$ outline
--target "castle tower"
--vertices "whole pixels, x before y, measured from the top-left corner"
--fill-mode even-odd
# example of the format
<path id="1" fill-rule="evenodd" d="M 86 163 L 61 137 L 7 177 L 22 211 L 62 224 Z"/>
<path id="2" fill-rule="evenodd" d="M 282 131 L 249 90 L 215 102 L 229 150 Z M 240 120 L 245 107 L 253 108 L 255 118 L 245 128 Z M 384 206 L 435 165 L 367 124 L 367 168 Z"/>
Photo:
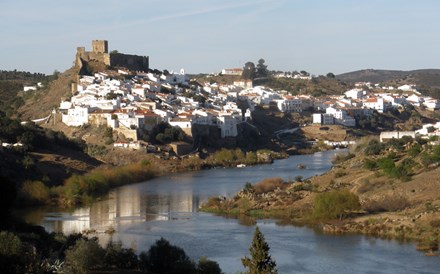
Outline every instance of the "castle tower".
<path id="1" fill-rule="evenodd" d="M 106 40 L 93 40 L 92 43 L 92 52 L 97 53 L 108 53 L 108 41 Z"/>

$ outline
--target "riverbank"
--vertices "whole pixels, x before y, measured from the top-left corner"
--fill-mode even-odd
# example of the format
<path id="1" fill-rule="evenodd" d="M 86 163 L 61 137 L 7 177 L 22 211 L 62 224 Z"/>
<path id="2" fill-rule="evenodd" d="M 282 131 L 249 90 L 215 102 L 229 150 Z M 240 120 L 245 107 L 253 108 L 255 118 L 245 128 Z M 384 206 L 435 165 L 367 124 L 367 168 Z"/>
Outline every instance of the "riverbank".
<path id="1" fill-rule="evenodd" d="M 146 155 L 143 159 L 131 164 L 120 166 L 109 166 L 105 165 L 94 169 L 82 175 L 74 174 L 66 180 L 63 185 L 50 187 L 39 181 L 27 181 L 19 191 L 19 203 L 22 205 L 41 205 L 48 204 L 66 208 L 69 208 L 89 203 L 103 195 L 115 187 L 141 182 L 165 175 L 177 173 L 222 167 L 226 167 L 249 166 L 263 164 L 270 164 L 276 159 L 281 159 L 289 157 L 286 153 L 280 153 L 267 150 L 261 150 L 254 152 L 244 152 L 239 149 L 232 150 L 222 149 L 202 159 L 197 155 L 191 155 L 182 159 L 174 158 L 166 160 L 154 157 L 154 155 Z"/>
<path id="2" fill-rule="evenodd" d="M 306 179 L 300 178 L 286 181 L 276 178 L 264 180 L 254 185 L 247 185 L 233 197 L 228 199 L 213 197 L 201 207 L 203 211 L 234 216 L 242 214 L 259 218 L 275 218 L 287 223 L 313 225 L 326 233 L 339 234 L 355 233 L 384 238 L 416 241 L 419 249 L 430 255 L 438 255 L 440 239 L 440 169 L 431 163 L 424 167 L 422 159 L 435 159 L 436 148 L 428 146 L 422 148 L 415 153 L 411 153 L 411 148 L 418 147 L 417 142 L 407 146 L 408 151 L 391 150 L 385 146 L 373 154 L 365 154 L 366 147 L 359 147 L 346 156 L 338 158 L 333 168 L 324 174 Z M 355 197 L 352 203 L 347 203 L 349 195 Z M 371 163 L 378 163 L 371 169 Z M 325 205 L 318 208 L 318 204 Z"/>

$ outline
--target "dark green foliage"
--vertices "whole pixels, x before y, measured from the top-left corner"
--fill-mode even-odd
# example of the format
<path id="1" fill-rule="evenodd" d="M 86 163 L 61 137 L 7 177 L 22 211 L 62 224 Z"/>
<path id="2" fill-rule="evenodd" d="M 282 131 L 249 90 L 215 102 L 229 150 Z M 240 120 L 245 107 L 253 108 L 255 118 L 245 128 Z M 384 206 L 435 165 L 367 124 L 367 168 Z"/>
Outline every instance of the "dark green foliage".
<path id="1" fill-rule="evenodd" d="M 315 218 L 320 219 L 335 219 L 337 218 L 342 219 L 348 215 L 352 212 L 361 209 L 359 198 L 356 194 L 352 193 L 347 190 L 334 190 L 336 191 L 327 192 L 316 195 L 313 214 Z"/>
<path id="2" fill-rule="evenodd" d="M 196 272 L 198 274 L 220 274 L 222 273 L 221 268 L 220 268 L 218 263 L 214 261 L 210 260 L 205 257 L 201 257 L 199 260 Z"/>
<path id="3" fill-rule="evenodd" d="M 365 158 L 364 164 L 364 168 L 365 168 L 369 170 L 373 170 L 378 168 L 378 164 L 377 161 L 367 158 L 366 160 Z"/>
<path id="4" fill-rule="evenodd" d="M 149 138 L 150 141 L 155 141 L 158 143 L 164 144 L 169 143 L 175 141 L 183 141 L 185 138 L 185 134 L 182 129 L 178 127 L 174 127 L 167 123 L 163 122 L 160 123 L 154 127 L 150 133 Z"/>
<path id="5" fill-rule="evenodd" d="M 378 167 L 388 176 L 392 178 L 401 179 L 405 181 L 409 180 L 412 170 L 413 164 L 414 166 L 414 161 L 411 159 L 405 159 L 398 165 L 395 164 L 392 156 L 388 156 L 380 159 L 377 162 Z"/>
<path id="6" fill-rule="evenodd" d="M 267 77 L 269 73 L 267 69 L 267 65 L 265 65 L 265 60 L 261 58 L 261 59 L 258 60 L 258 63 L 256 67 L 256 77 Z"/>
<path id="7" fill-rule="evenodd" d="M 146 253 L 142 252 L 139 257 L 141 266 L 144 269 L 149 273 L 161 274 L 163 273 L 174 274 L 194 273 L 196 270 L 196 266 L 190 259 L 182 248 L 172 245 L 168 241 L 161 237 Z"/>
<path id="8" fill-rule="evenodd" d="M 176 274 L 195 273 L 196 269 L 195 265 L 181 248 L 170 244 L 168 241 L 163 238 L 161 238 L 150 248 L 148 252 L 142 252 L 140 255 L 140 261 L 141 267 L 149 273 L 158 274 Z"/>
<path id="9" fill-rule="evenodd" d="M 12 233 L 5 231 L 0 231 L 0 273 L 18 273 L 16 274 L 24 273 L 25 269 L 24 268 L 24 259 L 26 258 L 20 257 L 24 254 L 22 252 L 23 250 L 23 246 L 22 242 L 19 237 Z"/>
<path id="10" fill-rule="evenodd" d="M 269 252 L 270 248 L 263 235 L 257 226 L 253 236 L 253 240 L 249 249 L 250 251 L 250 257 L 245 257 L 241 259 L 243 266 L 247 269 L 245 273 L 254 274 L 263 274 L 278 273 L 275 261 L 271 257 Z"/>
<path id="11" fill-rule="evenodd" d="M 247 62 L 243 68 L 242 77 L 244 79 L 252 80 L 254 79 L 256 75 L 256 71 L 255 64 L 252 62 Z"/>
<path id="12" fill-rule="evenodd" d="M 133 249 L 122 248 L 122 243 L 118 242 L 118 243 L 109 242 L 105 250 L 105 264 L 110 267 L 121 269 L 136 269 L 138 266 L 138 258 Z"/>
<path id="13" fill-rule="evenodd" d="M 67 250 L 66 253 L 65 261 L 69 268 L 75 273 L 90 273 L 90 270 L 98 269 L 104 265 L 104 259 L 105 251 L 97 242 L 97 240 L 91 239 L 92 240 L 81 239 L 76 242 L 74 246 Z"/>
<path id="14" fill-rule="evenodd" d="M 379 155 L 384 147 L 383 146 L 378 140 L 374 139 L 372 140 L 370 140 L 366 147 L 364 151 L 366 155 Z"/>

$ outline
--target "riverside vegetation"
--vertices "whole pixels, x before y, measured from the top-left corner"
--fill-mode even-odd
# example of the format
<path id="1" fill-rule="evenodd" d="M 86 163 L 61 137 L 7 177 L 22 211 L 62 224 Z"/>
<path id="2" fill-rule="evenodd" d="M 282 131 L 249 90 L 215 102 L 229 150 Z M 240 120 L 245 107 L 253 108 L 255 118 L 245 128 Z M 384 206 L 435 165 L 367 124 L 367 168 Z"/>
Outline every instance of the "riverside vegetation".
<path id="1" fill-rule="evenodd" d="M 438 254 L 440 242 L 440 183 L 438 179 L 440 160 L 440 145 L 432 144 L 433 140 L 413 139 L 408 137 L 383 143 L 374 138 L 370 137 L 362 140 L 345 155 L 336 157 L 333 168 L 327 173 L 304 180 L 300 177 L 287 181 L 280 178 L 269 178 L 255 184 L 246 183 L 243 189 L 230 199 L 212 197 L 202 206 L 202 210 L 221 214 L 239 216 L 244 215 L 256 218 L 278 218 L 290 223 L 311 225 L 329 233 L 359 233 L 386 238 L 392 238 L 402 240 L 414 240 L 418 242 L 418 248 L 430 255 Z"/>

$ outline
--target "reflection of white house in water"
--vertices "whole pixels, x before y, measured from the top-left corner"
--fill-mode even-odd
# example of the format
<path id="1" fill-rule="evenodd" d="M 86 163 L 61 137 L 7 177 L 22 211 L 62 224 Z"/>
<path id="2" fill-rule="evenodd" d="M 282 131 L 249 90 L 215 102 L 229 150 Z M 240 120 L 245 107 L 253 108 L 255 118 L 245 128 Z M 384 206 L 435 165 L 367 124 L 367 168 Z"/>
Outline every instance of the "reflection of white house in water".
<path id="1" fill-rule="evenodd" d="M 108 199 L 93 203 L 92 207 L 77 209 L 67 218 L 61 218 L 52 225 L 46 223 L 46 228 L 50 231 L 62 232 L 68 234 L 90 230 L 94 230 L 98 232 L 103 232 L 110 228 L 117 230 L 121 226 L 132 223 L 157 220 L 172 220 L 184 218 L 191 218 L 191 213 L 196 211 L 199 205 L 199 200 L 193 196 L 192 191 L 183 191 L 145 196 L 141 196 L 139 191 L 135 188 L 131 187 L 121 188 L 109 194 Z"/>

